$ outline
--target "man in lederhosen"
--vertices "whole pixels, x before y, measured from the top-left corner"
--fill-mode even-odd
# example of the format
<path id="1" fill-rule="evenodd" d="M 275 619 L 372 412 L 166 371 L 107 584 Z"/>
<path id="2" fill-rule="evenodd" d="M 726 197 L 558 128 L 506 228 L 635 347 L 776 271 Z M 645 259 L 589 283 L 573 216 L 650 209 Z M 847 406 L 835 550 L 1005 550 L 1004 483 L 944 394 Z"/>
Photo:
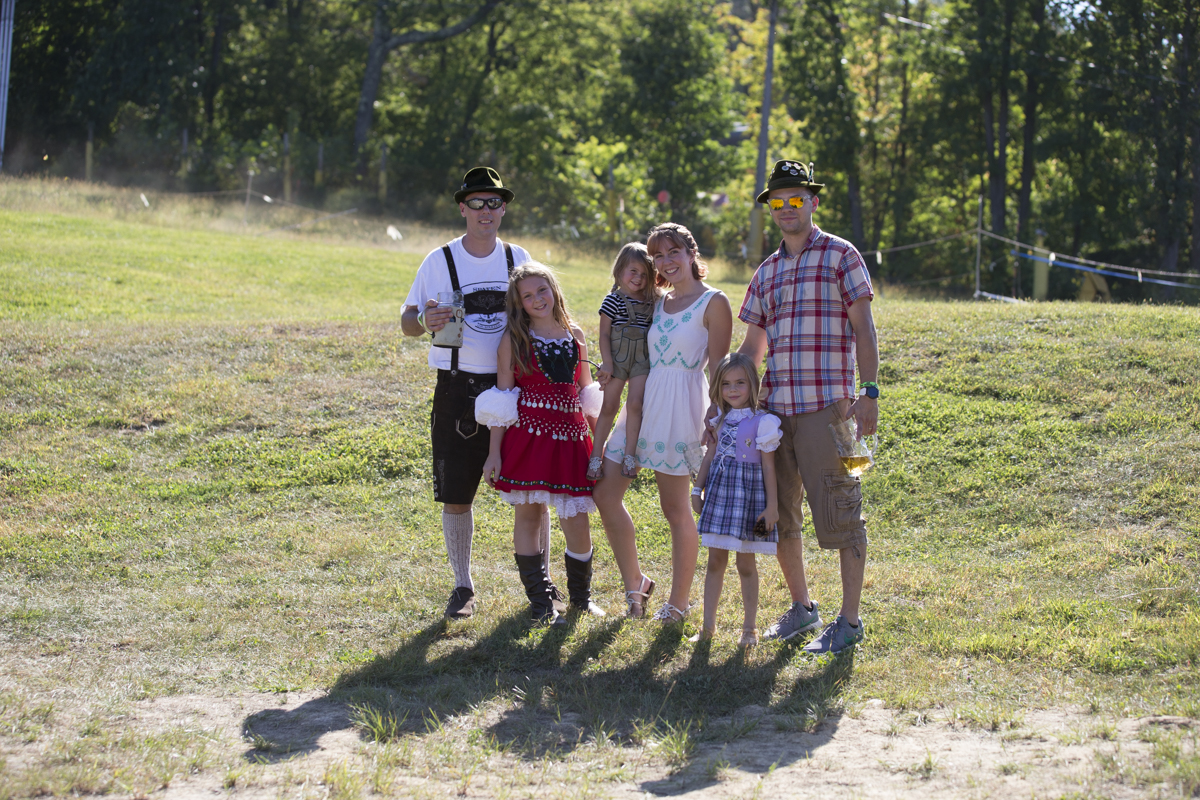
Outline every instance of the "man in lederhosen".
<path id="1" fill-rule="evenodd" d="M 496 384 L 497 348 L 505 329 L 505 297 L 510 269 L 531 260 L 525 249 L 499 241 L 497 233 L 513 192 L 504 187 L 498 172 L 489 167 L 477 167 L 467 172 L 454 198 L 466 223 L 466 234 L 429 253 L 421 265 L 405 302 L 401 328 L 408 337 L 441 331 L 454 312 L 437 304 L 438 292 L 461 291 L 466 309 L 462 348 L 431 347 L 428 361 L 438 371 L 431 418 L 434 492 L 436 501 L 443 504 L 442 528 L 455 583 L 445 613 L 446 619 L 466 619 L 475 612 L 474 586 L 471 575 L 471 548 L 474 529 L 472 505 L 489 449 L 489 428 L 477 424 L 474 417 L 475 398 Z M 548 519 L 543 522 L 543 537 L 548 539 Z"/>

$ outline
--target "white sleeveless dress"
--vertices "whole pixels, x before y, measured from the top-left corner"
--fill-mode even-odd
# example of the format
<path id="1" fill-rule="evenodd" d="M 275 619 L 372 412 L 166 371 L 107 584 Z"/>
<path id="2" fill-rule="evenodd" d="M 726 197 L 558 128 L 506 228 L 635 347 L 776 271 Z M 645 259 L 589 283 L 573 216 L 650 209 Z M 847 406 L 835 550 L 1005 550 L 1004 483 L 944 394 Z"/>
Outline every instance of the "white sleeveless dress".
<path id="1" fill-rule="evenodd" d="M 719 290 L 708 290 L 687 307 L 673 314 L 664 311 L 665 297 L 657 302 L 652 323 L 647 335 L 651 366 L 645 389 L 642 420 L 636 456 L 641 467 L 672 475 L 689 475 L 698 471 L 705 452 L 701 442 L 704 431 L 703 419 L 710 403 L 708 395 L 709 385 L 704 369 L 708 360 L 708 332 L 703 323 L 706 306 Z M 626 411 L 622 408 L 606 447 L 605 455 L 608 460 L 620 463 L 624 454 Z"/>

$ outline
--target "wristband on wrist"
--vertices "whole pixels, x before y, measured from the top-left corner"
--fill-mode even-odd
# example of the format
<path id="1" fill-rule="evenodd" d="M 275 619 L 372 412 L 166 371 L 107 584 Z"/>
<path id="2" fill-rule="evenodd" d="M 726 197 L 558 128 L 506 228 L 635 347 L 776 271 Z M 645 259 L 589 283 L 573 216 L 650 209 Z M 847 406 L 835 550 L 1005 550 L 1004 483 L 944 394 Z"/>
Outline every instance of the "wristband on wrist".
<path id="1" fill-rule="evenodd" d="M 880 395 L 880 391 L 877 383 L 872 381 L 868 382 L 863 382 L 860 384 L 861 388 L 859 392 L 859 396 L 865 396 L 871 399 L 878 399 Z"/>
<path id="2" fill-rule="evenodd" d="M 692 488 L 691 495 L 699 497 L 702 496 L 702 487 L 697 486 Z"/>
<path id="3" fill-rule="evenodd" d="M 425 309 L 422 309 L 418 314 L 417 320 L 426 333 L 432 334 L 432 332 L 427 325 L 425 318 Z"/>

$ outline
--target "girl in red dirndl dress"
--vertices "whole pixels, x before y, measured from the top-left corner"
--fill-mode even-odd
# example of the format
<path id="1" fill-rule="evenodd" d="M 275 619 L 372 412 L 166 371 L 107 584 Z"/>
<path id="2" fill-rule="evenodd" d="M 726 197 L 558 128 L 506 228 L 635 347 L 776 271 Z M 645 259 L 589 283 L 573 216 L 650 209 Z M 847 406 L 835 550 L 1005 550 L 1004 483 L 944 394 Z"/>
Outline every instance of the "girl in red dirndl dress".
<path id="1" fill-rule="evenodd" d="M 555 508 L 566 542 L 565 567 L 571 608 L 600 616 L 605 613 L 591 602 L 592 550 L 588 513 L 596 509 L 591 497 L 594 482 L 585 477 L 592 443 L 587 416 L 595 419 L 602 397 L 584 364 L 588 354 L 582 332 L 571 320 L 552 270 L 532 261 L 513 269 L 505 302 L 509 328 L 498 349 L 497 385 L 476 399 L 476 421 L 489 426 L 491 433 L 490 451 L 482 475 L 514 509 L 514 551 L 519 573 L 530 602 L 531 619 L 553 625 L 565 623 L 553 605 L 559 594 L 548 577 L 539 540 L 543 513 L 547 505 Z"/>

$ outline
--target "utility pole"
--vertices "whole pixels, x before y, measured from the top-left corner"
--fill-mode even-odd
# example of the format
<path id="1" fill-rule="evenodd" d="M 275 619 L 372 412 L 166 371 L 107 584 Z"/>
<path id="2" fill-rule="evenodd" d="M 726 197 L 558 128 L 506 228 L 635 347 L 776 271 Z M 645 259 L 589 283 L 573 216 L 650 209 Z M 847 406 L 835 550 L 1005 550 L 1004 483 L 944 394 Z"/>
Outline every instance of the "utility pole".
<path id="1" fill-rule="evenodd" d="M 769 141 L 769 127 L 772 103 L 773 54 L 778 13 L 778 0 L 771 0 L 769 26 L 759 140 L 754 193 L 755 199 L 764 190 L 766 181 L 766 164 Z M 756 265 L 761 261 L 764 220 L 762 204 L 755 202 L 751 211 L 749 253 L 750 260 Z"/>
<path id="2" fill-rule="evenodd" d="M 15 20 L 15 0 L 0 0 L 0 171 L 3 171 L 3 162 L 9 82 L 12 47 L 12 39 Z"/>

